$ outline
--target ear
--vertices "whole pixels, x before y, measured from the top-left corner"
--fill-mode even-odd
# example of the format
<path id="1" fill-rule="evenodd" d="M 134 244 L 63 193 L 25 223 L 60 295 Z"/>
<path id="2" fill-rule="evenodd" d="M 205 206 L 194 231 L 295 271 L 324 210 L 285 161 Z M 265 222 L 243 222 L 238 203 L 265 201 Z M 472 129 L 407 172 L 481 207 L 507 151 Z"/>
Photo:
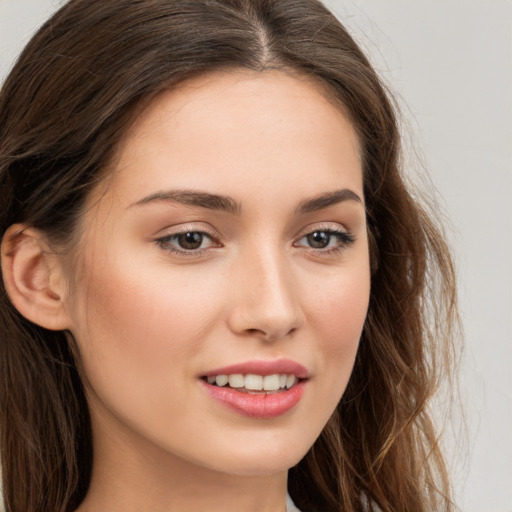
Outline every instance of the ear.
<path id="1" fill-rule="evenodd" d="M 64 330 L 70 327 L 63 300 L 66 289 L 66 283 L 61 263 L 58 255 L 51 251 L 42 233 L 36 229 L 20 224 L 15 224 L 8 229 L 3 237 L 1 249 L 1 259 L 2 273 L 7 293 L 14 306 L 25 318 L 42 327 L 52 330 Z"/>

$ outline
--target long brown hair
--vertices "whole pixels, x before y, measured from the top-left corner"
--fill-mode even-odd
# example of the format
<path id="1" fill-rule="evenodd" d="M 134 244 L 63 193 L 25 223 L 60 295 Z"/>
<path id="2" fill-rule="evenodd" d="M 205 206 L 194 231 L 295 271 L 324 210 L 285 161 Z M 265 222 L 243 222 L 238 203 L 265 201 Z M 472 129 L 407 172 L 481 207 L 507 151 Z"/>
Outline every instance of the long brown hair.
<path id="1" fill-rule="evenodd" d="M 135 112 L 152 97 L 184 80 L 214 70 L 277 68 L 295 72 L 318 83 L 340 104 L 358 132 L 362 152 L 372 273 L 370 305 L 353 374 L 338 408 L 309 452 L 289 473 L 289 490 L 298 507 L 308 511 L 413 511 L 452 510 L 447 474 L 427 405 L 449 361 L 452 327 L 456 318 L 454 276 L 448 251 L 430 216 L 411 195 L 400 172 L 400 138 L 394 108 L 375 71 L 343 26 L 318 0 L 70 0 L 39 31 L 28 44 L 5 83 L 0 96 L 0 228 L 2 235 L 12 223 L 22 222 L 43 231 L 53 246 L 68 248 L 75 237 L 85 198 L 104 173 L 107 164 Z M 69 512 L 77 508 L 87 492 L 92 464 L 91 426 L 85 395 L 65 333 L 48 331 L 29 322 L 15 310 L 2 287 L 0 295 L 0 433 L 6 512 Z"/>

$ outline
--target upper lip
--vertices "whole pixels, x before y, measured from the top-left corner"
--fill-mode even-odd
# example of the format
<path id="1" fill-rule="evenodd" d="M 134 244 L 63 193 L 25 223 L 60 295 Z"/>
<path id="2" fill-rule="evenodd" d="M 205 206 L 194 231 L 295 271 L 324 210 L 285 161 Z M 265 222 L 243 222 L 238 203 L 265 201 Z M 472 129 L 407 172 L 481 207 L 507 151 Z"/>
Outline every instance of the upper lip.
<path id="1" fill-rule="evenodd" d="M 251 374 L 266 376 L 276 374 L 290 374 L 302 379 L 308 378 L 308 372 L 307 368 L 300 364 L 289 359 L 279 359 L 275 360 L 255 360 L 238 363 L 223 367 L 207 371 L 201 376 L 205 377 L 221 375 L 244 374 L 244 375 Z"/>

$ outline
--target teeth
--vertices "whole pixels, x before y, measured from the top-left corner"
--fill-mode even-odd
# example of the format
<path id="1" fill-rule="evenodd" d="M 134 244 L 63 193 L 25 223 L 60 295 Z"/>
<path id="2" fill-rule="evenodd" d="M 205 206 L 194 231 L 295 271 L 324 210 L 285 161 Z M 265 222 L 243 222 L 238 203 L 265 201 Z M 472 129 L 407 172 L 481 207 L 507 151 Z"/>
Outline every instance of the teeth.
<path id="1" fill-rule="evenodd" d="M 286 387 L 288 389 L 290 388 L 295 384 L 296 380 L 296 379 L 294 375 L 289 375 L 287 376 Z"/>
<path id="2" fill-rule="evenodd" d="M 232 374 L 234 375 L 229 375 L 229 380 L 228 378 L 229 385 L 230 387 L 235 388 L 240 388 L 244 387 L 245 381 L 244 376 L 241 374 Z"/>
<path id="3" fill-rule="evenodd" d="M 280 375 L 276 374 L 272 374 L 274 375 L 270 375 L 263 377 L 263 389 L 269 391 L 278 390 L 280 386 Z"/>
<path id="4" fill-rule="evenodd" d="M 297 381 L 296 375 L 280 374 L 275 374 L 264 376 L 252 374 L 245 375 L 239 374 L 234 374 L 230 375 L 207 376 L 207 382 L 211 384 L 215 384 L 220 387 L 226 386 L 228 383 L 231 388 L 244 388 L 251 391 L 276 391 L 280 389 L 290 389 Z"/>
<path id="5" fill-rule="evenodd" d="M 249 374 L 245 376 L 245 385 L 244 387 L 249 390 L 262 390 L 263 388 L 263 377 L 260 375 L 258 375 Z"/>
<path id="6" fill-rule="evenodd" d="M 229 381 L 229 377 L 226 375 L 218 375 L 215 380 L 217 385 L 221 387 L 226 385 L 228 382 Z"/>

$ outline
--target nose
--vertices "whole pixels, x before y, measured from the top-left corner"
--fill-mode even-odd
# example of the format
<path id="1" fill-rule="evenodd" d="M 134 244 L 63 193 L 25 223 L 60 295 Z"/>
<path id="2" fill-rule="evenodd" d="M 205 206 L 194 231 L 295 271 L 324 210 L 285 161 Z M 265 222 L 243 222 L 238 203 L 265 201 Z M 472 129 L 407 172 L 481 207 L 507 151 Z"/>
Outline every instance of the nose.
<path id="1" fill-rule="evenodd" d="M 250 335 L 257 336 L 267 341 L 274 341 L 285 338 L 299 329 L 304 324 L 304 316 L 300 303 L 300 296 L 298 292 L 298 285 L 292 274 L 289 263 L 283 255 L 277 250 L 253 250 L 248 254 L 241 256 L 233 275 L 231 294 L 232 301 L 228 319 L 229 326 L 232 331 L 240 335 Z"/>

